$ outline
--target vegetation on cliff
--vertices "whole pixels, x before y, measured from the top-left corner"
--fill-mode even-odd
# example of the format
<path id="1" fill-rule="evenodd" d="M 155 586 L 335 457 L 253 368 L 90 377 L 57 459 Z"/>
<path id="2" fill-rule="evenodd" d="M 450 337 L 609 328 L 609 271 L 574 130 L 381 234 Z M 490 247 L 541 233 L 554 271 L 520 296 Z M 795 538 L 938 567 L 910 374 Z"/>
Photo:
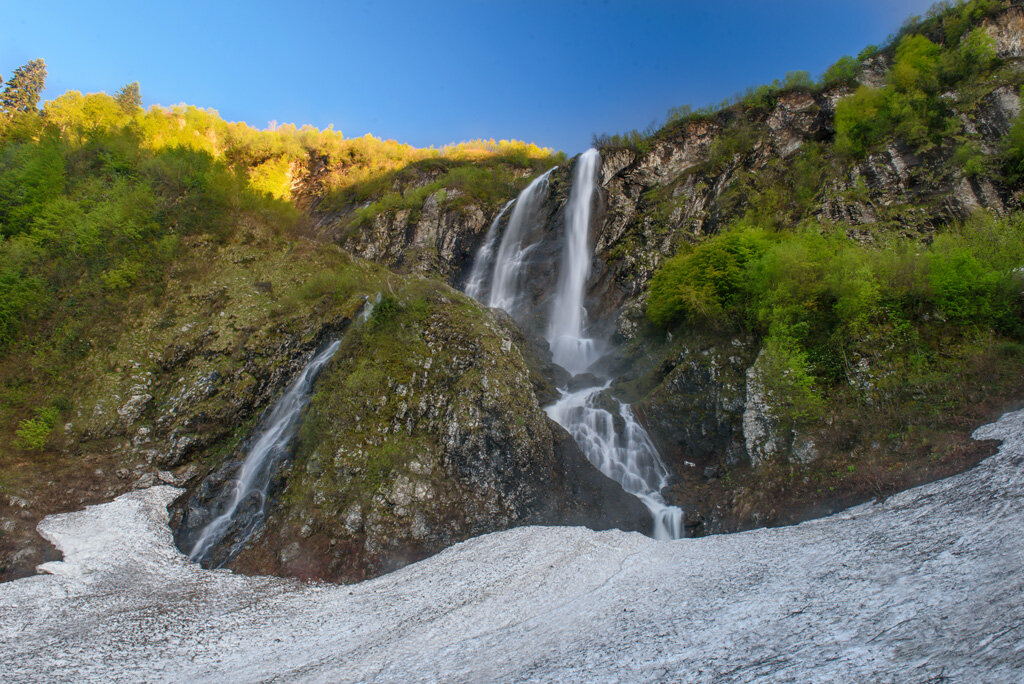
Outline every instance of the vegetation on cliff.
<path id="1" fill-rule="evenodd" d="M 321 181 L 339 193 L 368 197 L 392 173 L 415 162 L 448 167 L 445 177 L 430 187 L 468 188 L 471 195 L 491 197 L 510 188 L 509 164 L 530 166 L 534 159 L 548 159 L 549 152 L 524 143 L 479 141 L 435 149 L 422 149 L 369 137 L 345 139 L 338 132 L 286 125 L 262 132 L 240 123 L 224 122 L 215 112 L 190 106 L 139 108 L 138 84 L 130 84 L 117 96 L 68 92 L 36 111 L 40 81 L 27 96 L 17 71 L 4 92 L 9 103 L 0 119 L 0 356 L 6 368 L 4 401 L 0 409 L 0 433 L 9 436 L 16 425 L 18 447 L 42 448 L 48 430 L 66 410 L 70 387 L 55 393 L 44 390 L 34 374 L 42 368 L 50 378 L 63 378 L 86 353 L 93 330 L 126 316 L 126 302 L 145 294 L 157 302 L 168 287 L 186 287 L 178 268 L 191 240 L 212 240 L 221 246 L 245 239 L 258 226 L 289 242 L 310 231 L 290 201 L 291 186 L 309 158 L 328 159 L 329 174 Z"/>
<path id="2" fill-rule="evenodd" d="M 553 434 L 525 378 L 506 368 L 516 351 L 485 313 L 439 282 L 399 276 L 377 264 L 354 258 L 321 235 L 302 207 L 338 201 L 366 218 L 395 209 L 395 188 L 431 175 L 427 190 L 412 190 L 420 204 L 425 194 L 450 193 L 449 207 L 503 202 L 533 170 L 548 168 L 556 159 L 549 150 L 518 141 L 481 140 L 425 150 L 369 136 L 348 140 L 335 131 L 281 126 L 262 132 L 188 105 L 142 110 L 138 84 L 128 84 L 115 96 L 69 92 L 36 109 L 45 71 L 40 60 L 8 80 L 0 123 L 0 486 L 4 535 L 0 542 L 0 576 L 28 571 L 46 555 L 32 533 L 33 519 L 44 513 L 109 498 L 125 488 L 164 481 L 190 485 L 239 455 L 258 417 L 321 340 L 346 328 L 368 298 L 385 293 L 370 322 L 345 342 L 359 373 L 325 374 L 329 394 L 319 394 L 301 441 L 301 473 L 286 501 L 311 504 L 300 495 L 352 472 L 323 471 L 323 481 L 306 470 L 309 453 L 326 454 L 348 432 L 334 434 L 337 406 L 359 400 L 423 351 L 405 332 L 432 315 L 448 343 L 460 330 L 465 353 L 453 367 L 457 347 L 432 344 L 438 367 L 432 375 L 450 380 L 430 398 L 431 408 L 450 397 L 463 397 L 459 416 L 472 411 L 464 385 L 483 381 L 507 413 L 492 431 L 525 470 L 555 464 Z M 431 552 L 475 532 L 493 530 L 518 516 L 550 514 L 563 499 L 567 511 L 597 506 L 574 483 L 564 498 L 538 494 L 555 480 L 536 476 L 531 502 L 515 501 L 508 491 L 527 491 L 525 481 L 490 472 L 486 462 L 473 471 L 510 488 L 488 501 L 486 512 L 501 504 L 508 514 L 457 522 L 453 516 L 472 496 L 472 488 L 448 486 L 444 517 L 429 540 L 405 540 Z M 369 465 L 335 492 L 339 502 L 370 501 L 392 485 L 424 440 L 451 439 L 434 416 L 433 433 L 422 427 L 383 440 Z M 371 571 L 370 555 L 386 567 L 380 532 L 366 551 L 348 558 L 347 577 Z M 486 340 L 490 375 L 480 378 L 482 346 Z M 466 441 L 479 439 L 469 418 Z M 458 473 L 437 470 L 438 482 Z"/>
<path id="3" fill-rule="evenodd" d="M 1015 123 L 998 149 L 988 148 L 963 130 L 985 95 L 997 87 L 1016 86 L 1023 80 L 1020 70 L 998 58 L 991 36 L 971 23 L 1003 6 L 986 0 L 937 9 L 926 19 L 909 22 L 886 50 L 893 58 L 880 87 L 862 85 L 835 104 L 835 139 L 807 146 L 780 169 L 743 176 L 723 193 L 722 204 L 736 207 L 735 220 L 711 237 L 694 245 L 684 243 L 662 266 L 651 282 L 647 313 L 652 323 L 666 329 L 683 323 L 739 326 L 763 336 L 776 394 L 796 418 L 820 420 L 823 391 L 849 380 L 851 349 L 885 329 L 895 329 L 918 340 L 930 337 L 923 329 L 952 324 L 965 335 L 986 334 L 1017 342 L 1024 338 L 1024 301 L 1022 294 L 1024 218 L 1016 214 L 1003 219 L 980 215 L 966 222 L 941 226 L 923 245 L 877 226 L 869 242 L 849 240 L 846 226 L 823 222 L 816 215 L 827 176 L 841 174 L 853 159 L 885 145 L 901 145 L 921 155 L 944 148 L 943 163 L 962 166 L 965 174 L 992 173 L 1016 165 Z M 711 147 L 709 165 L 726 164 L 756 137 L 748 123 L 729 125 Z M 893 354 L 921 355 L 927 352 L 908 338 Z M 935 43 L 927 36 L 939 33 L 946 43 Z M 749 103 L 739 117 L 749 114 Z"/>
<path id="4" fill-rule="evenodd" d="M 656 349 L 660 363 L 623 388 L 638 397 L 664 449 L 683 478 L 671 495 L 694 513 L 694 529 L 726 529 L 787 520 L 892 491 L 969 466 L 979 457 L 963 435 L 1021 396 L 1024 355 L 1024 223 L 1021 200 L 1024 119 L 1018 94 L 1024 79 L 1019 38 L 1023 14 L 1019 2 L 982 0 L 938 5 L 923 18 L 913 18 L 885 44 L 839 60 L 817 83 L 798 73 L 702 111 L 676 110 L 662 129 L 597 139 L 612 171 L 605 256 L 633 296 L 647 323 L 619 322 L 633 349 Z M 671 411 L 688 410 L 701 430 L 680 426 Z"/>

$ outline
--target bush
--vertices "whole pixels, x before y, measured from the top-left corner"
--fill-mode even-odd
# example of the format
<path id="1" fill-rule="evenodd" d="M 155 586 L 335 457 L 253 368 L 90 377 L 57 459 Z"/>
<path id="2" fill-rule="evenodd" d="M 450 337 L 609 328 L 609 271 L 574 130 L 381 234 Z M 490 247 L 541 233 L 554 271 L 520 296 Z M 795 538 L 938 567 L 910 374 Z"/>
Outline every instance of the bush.
<path id="1" fill-rule="evenodd" d="M 53 407 L 36 408 L 36 417 L 29 419 L 22 420 L 16 430 L 14 443 L 17 448 L 28 450 L 42 450 L 59 416 L 58 411 Z"/>
<path id="2" fill-rule="evenodd" d="M 969 142 L 960 146 L 953 155 L 953 162 L 962 169 L 966 176 L 972 178 L 979 176 L 985 173 L 989 170 L 989 164 L 988 157 L 977 144 Z"/>
<path id="3" fill-rule="evenodd" d="M 963 226 L 939 234 L 928 248 L 922 250 L 898 240 L 869 248 L 815 225 L 793 233 L 769 232 L 738 225 L 694 247 L 686 247 L 664 263 L 652 279 L 647 314 L 652 323 L 666 329 L 684 322 L 745 328 L 763 336 L 775 374 L 773 383 L 793 396 L 794 417 L 811 415 L 820 386 L 842 381 L 846 374 L 845 348 L 874 329 L 903 330 L 909 335 L 917 328 L 951 323 L 1024 340 L 1024 214 L 1000 220 L 981 214 Z"/>
<path id="4" fill-rule="evenodd" d="M 971 31 L 955 48 L 943 48 L 922 35 L 914 33 L 905 34 L 896 47 L 894 63 L 886 77 L 886 87 L 877 89 L 862 86 L 851 96 L 840 101 L 836 108 L 836 146 L 839 151 L 855 157 L 862 157 L 873 147 L 894 135 L 921 150 L 940 145 L 959 130 L 960 123 L 941 94 L 944 88 L 983 76 L 999 63 L 992 40 L 982 28 Z M 845 61 L 844 66 L 831 74 L 828 78 L 840 78 L 842 70 L 853 66 Z"/>
<path id="5" fill-rule="evenodd" d="M 759 231 L 749 230 L 719 234 L 694 247 L 684 247 L 677 255 L 666 261 L 652 279 L 647 313 L 651 321 L 660 326 L 667 326 L 685 318 L 711 320 L 725 317 L 735 312 L 746 291 L 745 281 L 750 264 L 761 256 L 767 247 L 767 236 Z"/>
<path id="6" fill-rule="evenodd" d="M 1001 143 L 1001 160 L 1004 173 L 1010 183 L 1016 184 L 1024 180 L 1024 108 L 1021 113 L 1016 116 Z M 1024 87 L 1021 87 L 1020 98 L 1024 103 Z"/>
<path id="7" fill-rule="evenodd" d="M 841 100 L 836 104 L 835 122 L 836 134 L 835 145 L 839 152 L 856 157 L 863 157 L 869 148 L 882 139 L 891 129 L 891 123 L 888 118 L 886 91 L 861 85 L 852 95 Z"/>
<path id="8" fill-rule="evenodd" d="M 784 78 L 781 86 L 783 90 L 794 90 L 798 89 L 809 90 L 813 88 L 815 84 L 809 72 L 801 70 L 787 72 Z"/>
<path id="9" fill-rule="evenodd" d="M 851 85 L 855 83 L 861 68 L 860 62 L 849 56 L 843 56 L 826 70 L 822 77 L 822 84 L 826 87 L 834 87 L 840 85 Z"/>

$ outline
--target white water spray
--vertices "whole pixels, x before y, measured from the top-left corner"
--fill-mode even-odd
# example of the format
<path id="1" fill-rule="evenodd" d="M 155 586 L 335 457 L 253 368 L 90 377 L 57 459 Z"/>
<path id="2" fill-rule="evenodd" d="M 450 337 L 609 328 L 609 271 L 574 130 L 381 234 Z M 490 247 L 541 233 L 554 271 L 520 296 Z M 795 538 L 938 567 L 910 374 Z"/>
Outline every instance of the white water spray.
<path id="1" fill-rule="evenodd" d="M 554 404 L 545 408 L 549 417 L 568 431 L 591 463 L 606 476 L 620 484 L 625 491 L 637 497 L 646 505 L 654 520 L 653 537 L 663 540 L 676 539 L 683 537 L 683 511 L 677 507 L 667 505 L 659 492 L 668 484 L 669 472 L 661 460 L 648 434 L 636 419 L 629 404 L 618 402 L 618 416 L 598 405 L 600 395 L 611 383 L 570 392 L 561 389 L 561 398 Z"/>
<path id="2" fill-rule="evenodd" d="M 597 149 L 589 149 L 581 155 L 576 164 L 565 219 L 565 235 L 557 293 L 554 299 L 547 334 L 554 361 L 574 375 L 584 372 L 596 361 L 599 351 L 593 339 L 583 336 L 586 325 L 586 311 L 584 305 L 585 286 L 590 275 L 592 255 L 589 238 L 590 220 L 600 158 Z"/>
<path id="3" fill-rule="evenodd" d="M 235 529 L 240 528 L 228 557 L 234 555 L 262 522 L 265 515 L 268 490 L 275 468 L 287 455 L 302 410 L 308 402 L 313 382 L 318 374 L 339 347 L 341 341 L 334 341 L 314 357 L 287 389 L 262 424 L 259 436 L 242 463 L 222 512 L 204 527 L 189 553 L 189 559 L 203 561 L 211 549 Z"/>
<path id="4" fill-rule="evenodd" d="M 492 222 L 487 232 L 483 243 L 476 256 L 464 292 L 475 299 L 480 300 L 487 284 L 486 277 L 489 270 L 493 265 L 495 257 L 495 247 L 498 241 L 499 225 L 501 220 L 515 201 L 514 199 L 506 203 Z"/>
<path id="5" fill-rule="evenodd" d="M 522 191 L 516 200 L 496 255 L 488 305 L 513 313 L 519 309 L 519 295 L 522 288 L 522 267 L 533 245 L 524 244 L 530 228 L 536 224 L 538 211 L 547 195 L 549 175 L 558 167 L 554 167 L 533 181 Z"/>

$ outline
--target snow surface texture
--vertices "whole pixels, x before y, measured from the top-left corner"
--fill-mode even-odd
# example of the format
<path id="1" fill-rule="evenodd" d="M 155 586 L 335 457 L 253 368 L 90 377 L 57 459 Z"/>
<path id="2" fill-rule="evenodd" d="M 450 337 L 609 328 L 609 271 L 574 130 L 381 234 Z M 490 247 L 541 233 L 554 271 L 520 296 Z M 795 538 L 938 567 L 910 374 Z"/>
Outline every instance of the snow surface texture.
<path id="1" fill-rule="evenodd" d="M 1005 439 L 1000 452 L 965 474 L 901 493 L 878 505 L 866 505 L 797 526 L 661 543 L 640 535 L 573 528 L 522 528 L 473 539 L 393 574 L 352 586 L 323 585 L 202 570 L 174 548 L 165 507 L 178 490 L 162 486 L 125 495 L 110 503 L 44 519 L 39 530 L 63 551 L 66 561 L 45 564 L 47 574 L 0 585 L 0 681 L 425 680 L 749 681 L 764 678 L 786 681 L 1021 681 L 1024 671 L 1024 410 L 978 430 L 975 437 Z"/>

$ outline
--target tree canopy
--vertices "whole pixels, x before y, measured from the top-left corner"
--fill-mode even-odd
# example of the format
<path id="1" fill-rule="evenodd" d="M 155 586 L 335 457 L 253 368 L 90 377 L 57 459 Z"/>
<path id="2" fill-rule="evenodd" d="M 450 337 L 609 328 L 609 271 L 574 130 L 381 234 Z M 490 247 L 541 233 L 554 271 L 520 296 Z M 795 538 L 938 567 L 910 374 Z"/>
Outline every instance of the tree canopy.
<path id="1" fill-rule="evenodd" d="M 32 112 L 37 110 L 41 93 L 45 86 L 45 81 L 47 74 L 45 62 L 41 59 L 35 59 L 16 69 L 0 95 L 0 108 L 9 115 L 22 112 Z"/>
<path id="2" fill-rule="evenodd" d="M 142 102 L 139 83 L 135 81 L 124 86 L 116 93 L 115 100 L 122 110 L 127 114 L 133 114 L 142 108 Z"/>

